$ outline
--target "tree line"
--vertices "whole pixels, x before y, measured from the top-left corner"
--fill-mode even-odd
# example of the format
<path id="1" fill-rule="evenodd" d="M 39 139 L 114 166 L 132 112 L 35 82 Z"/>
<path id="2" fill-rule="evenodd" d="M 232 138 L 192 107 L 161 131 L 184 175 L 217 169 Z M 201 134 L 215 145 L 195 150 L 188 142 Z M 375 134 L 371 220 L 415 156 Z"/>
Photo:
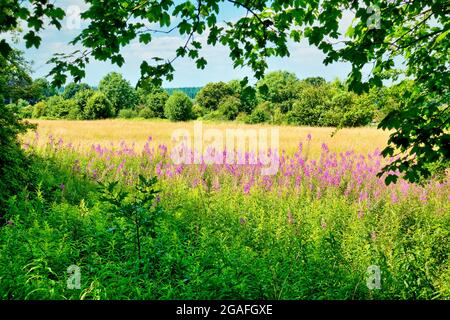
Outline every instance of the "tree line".
<path id="1" fill-rule="evenodd" d="M 200 88 L 188 88 L 164 89 L 149 81 L 140 82 L 136 89 L 119 73 L 113 71 L 101 79 L 97 88 L 92 87 L 84 83 L 70 83 L 61 90 L 54 89 L 46 79 L 33 80 L 24 73 L 21 80 L 9 81 L 10 89 L 6 97 L 8 107 L 23 118 L 50 119 L 87 120 L 114 118 L 164 118 L 174 121 L 183 121 L 197 119 L 216 121 L 238 121 L 251 124 L 262 123 L 316 126 L 348 127 L 363 126 L 379 121 L 390 111 L 401 108 L 401 91 L 412 84 L 410 80 L 394 86 L 375 88 L 366 93 L 358 94 L 348 90 L 347 86 L 340 80 L 329 82 L 319 76 L 299 80 L 295 74 L 287 71 L 276 71 L 267 74 L 253 86 L 238 80 L 226 82 L 211 82 Z"/>

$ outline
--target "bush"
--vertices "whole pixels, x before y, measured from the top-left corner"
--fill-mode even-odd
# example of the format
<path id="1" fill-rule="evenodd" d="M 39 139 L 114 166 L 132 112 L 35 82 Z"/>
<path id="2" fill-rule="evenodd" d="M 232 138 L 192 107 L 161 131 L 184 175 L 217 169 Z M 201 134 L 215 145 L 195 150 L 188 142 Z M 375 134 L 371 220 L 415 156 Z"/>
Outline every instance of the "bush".
<path id="1" fill-rule="evenodd" d="M 326 109 L 324 105 L 320 104 L 316 105 L 317 106 L 311 108 L 305 101 L 298 100 L 293 103 L 292 109 L 287 115 L 288 123 L 296 125 L 301 125 L 318 126 L 322 125 L 322 116 Z"/>
<path id="2" fill-rule="evenodd" d="M 78 106 L 81 113 L 83 114 L 84 112 L 84 110 L 87 104 L 88 99 L 94 95 L 95 93 L 96 92 L 92 89 L 84 89 L 79 91 L 75 94 L 74 99 L 76 102 Z"/>
<path id="3" fill-rule="evenodd" d="M 10 196 L 17 195 L 21 189 L 25 188 L 32 178 L 32 174 L 28 169 L 30 164 L 30 160 L 24 153 L 17 138 L 19 134 L 25 133 L 28 129 L 36 127 L 25 122 L 21 122 L 17 114 L 13 112 L 2 103 L 2 97 L 0 94 L 0 191 L 0 228 L 4 222 L 3 216 L 6 211 L 6 203 Z"/>
<path id="4" fill-rule="evenodd" d="M 78 119 L 80 115 L 80 111 L 78 105 L 74 99 L 67 99 L 67 100 L 60 96 L 51 96 L 47 101 L 47 106 L 45 110 L 44 116 L 49 118 L 56 119 Z"/>
<path id="5" fill-rule="evenodd" d="M 306 85 L 299 94 L 299 98 L 293 102 L 292 109 L 287 115 L 287 119 L 290 124 L 300 125 L 319 126 L 327 125 L 324 119 L 324 113 L 330 109 L 330 102 L 334 92 L 331 87 L 332 86 L 326 85 L 320 86 Z"/>
<path id="6" fill-rule="evenodd" d="M 202 107 L 208 110 L 216 110 L 219 106 L 220 103 L 224 98 L 233 94 L 233 89 L 224 82 L 219 82 L 215 83 L 209 83 L 200 90 L 196 96 L 196 103 Z"/>
<path id="7" fill-rule="evenodd" d="M 146 119 L 156 118 L 155 117 L 155 115 L 151 109 L 147 107 L 143 107 L 139 112 L 139 117 Z"/>
<path id="8" fill-rule="evenodd" d="M 112 72 L 108 74 L 100 81 L 98 89 L 103 93 L 104 93 L 112 105 L 113 114 L 117 114 L 119 110 L 126 108 L 130 109 L 134 109 L 138 102 L 138 95 L 134 89 L 127 80 L 126 81 L 120 73 Z"/>
<path id="9" fill-rule="evenodd" d="M 297 86 L 299 82 L 295 74 L 290 72 L 282 71 L 274 71 L 266 74 L 263 79 L 259 80 L 256 85 L 258 90 L 258 95 L 261 100 L 270 102 L 275 103 L 280 103 L 285 101 L 290 100 L 295 98 L 297 94 Z"/>
<path id="10" fill-rule="evenodd" d="M 173 121 L 185 121 L 190 119 L 192 115 L 192 104 L 193 106 L 191 99 L 187 95 L 182 92 L 178 91 L 173 93 L 169 98 L 166 103 L 165 108 L 165 116 L 169 119 Z"/>
<path id="11" fill-rule="evenodd" d="M 36 119 L 40 118 L 44 116 L 46 112 L 47 105 L 45 101 L 40 101 L 33 106 L 32 117 L 32 118 Z"/>
<path id="12" fill-rule="evenodd" d="M 369 106 L 365 105 L 363 101 L 357 101 L 351 108 L 344 113 L 342 121 L 340 125 L 343 126 L 353 127 L 360 126 L 364 126 L 370 124 L 374 116 L 373 109 Z"/>
<path id="13" fill-rule="evenodd" d="M 139 115 L 138 114 L 135 110 L 129 109 L 121 109 L 118 114 L 118 118 L 127 119 L 135 118 Z"/>
<path id="14" fill-rule="evenodd" d="M 156 92 L 148 95 L 145 102 L 145 107 L 149 108 L 153 113 L 153 117 L 163 118 L 165 117 L 164 112 L 164 108 L 167 101 L 169 97 L 168 93 L 164 91 L 158 91 Z"/>
<path id="15" fill-rule="evenodd" d="M 287 116 L 285 113 L 284 114 L 280 108 L 276 108 L 273 114 L 271 123 L 274 124 L 279 125 L 287 123 Z"/>
<path id="16" fill-rule="evenodd" d="M 195 119 L 201 118 L 208 112 L 204 108 L 197 104 L 194 104 L 192 108 L 192 118 Z"/>
<path id="17" fill-rule="evenodd" d="M 84 115 L 85 119 L 101 119 L 108 118 L 113 116 L 113 108 L 111 103 L 108 99 L 104 94 L 100 92 L 96 92 L 93 96 L 88 99 L 86 106 L 84 110 Z"/>
<path id="18" fill-rule="evenodd" d="M 321 124 L 326 126 L 341 127 L 350 127 L 363 126 L 369 124 L 373 117 L 373 110 L 369 101 L 365 97 L 364 95 L 360 96 L 350 92 L 338 92 L 331 100 L 330 105 L 330 109 L 324 112 L 322 117 Z"/>
<path id="19" fill-rule="evenodd" d="M 247 119 L 247 123 L 253 124 L 262 123 L 269 121 L 271 117 L 270 116 L 269 107 L 267 102 L 258 105 Z"/>
<path id="20" fill-rule="evenodd" d="M 248 115 L 244 112 L 240 112 L 237 116 L 235 120 L 235 121 L 243 123 L 248 123 Z"/>
<path id="21" fill-rule="evenodd" d="M 24 108 L 28 106 L 29 106 L 29 105 L 28 101 L 27 101 L 23 99 L 19 99 L 16 104 L 17 106 L 17 108 L 20 112 L 20 109 Z"/>
<path id="22" fill-rule="evenodd" d="M 219 113 L 223 115 L 225 119 L 230 120 L 234 120 L 238 114 L 241 106 L 240 99 L 237 98 L 233 96 L 230 96 L 223 99 L 219 106 Z"/>
<path id="23" fill-rule="evenodd" d="M 239 111 L 244 112 L 248 114 L 252 112 L 252 111 L 256 106 L 258 101 L 257 96 L 256 89 L 253 87 L 248 85 L 244 86 L 242 84 L 239 80 L 232 80 L 227 84 L 232 90 L 232 95 L 239 98 L 240 102 L 240 107 Z"/>
<path id="24" fill-rule="evenodd" d="M 25 107 L 24 107 L 19 110 L 19 114 L 21 118 L 28 119 L 32 118 L 34 107 L 30 105 L 29 105 Z"/>
<path id="25" fill-rule="evenodd" d="M 206 121 L 222 121 L 226 120 L 223 114 L 221 114 L 219 110 L 215 110 L 208 113 L 203 116 L 202 119 Z"/>

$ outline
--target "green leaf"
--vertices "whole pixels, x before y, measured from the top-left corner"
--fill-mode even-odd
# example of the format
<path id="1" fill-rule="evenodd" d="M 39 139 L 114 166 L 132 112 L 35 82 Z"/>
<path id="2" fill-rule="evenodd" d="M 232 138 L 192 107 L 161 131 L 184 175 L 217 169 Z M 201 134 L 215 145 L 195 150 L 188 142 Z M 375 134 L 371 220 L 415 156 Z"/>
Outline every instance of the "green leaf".
<path id="1" fill-rule="evenodd" d="M 146 33 L 139 35 L 139 41 L 142 43 L 147 44 L 151 42 L 152 41 L 152 37 L 151 34 L 147 33 Z"/>
<path id="2" fill-rule="evenodd" d="M 207 61 L 202 57 L 196 60 L 196 65 L 198 69 L 204 69 L 207 63 Z"/>

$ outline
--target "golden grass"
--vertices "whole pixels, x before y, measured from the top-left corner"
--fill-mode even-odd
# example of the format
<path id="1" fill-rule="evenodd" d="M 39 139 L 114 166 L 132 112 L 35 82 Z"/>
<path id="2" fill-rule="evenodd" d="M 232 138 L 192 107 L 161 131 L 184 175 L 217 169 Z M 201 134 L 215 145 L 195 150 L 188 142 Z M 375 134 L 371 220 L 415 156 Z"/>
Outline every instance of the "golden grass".
<path id="1" fill-rule="evenodd" d="M 93 143 L 106 145 L 112 142 L 116 144 L 121 142 L 134 143 L 138 149 L 142 148 L 148 137 L 152 136 L 155 143 L 164 143 L 170 146 L 172 133 L 176 129 L 184 128 L 193 133 L 194 122 L 182 122 L 176 123 L 160 120 L 156 121 L 136 120 L 122 120 L 115 119 L 111 120 L 81 121 L 53 120 L 33 120 L 32 122 L 38 124 L 38 132 L 41 137 L 46 139 L 51 133 L 56 139 L 62 138 L 66 143 L 71 142 L 75 145 L 90 147 Z M 302 127 L 290 126 L 278 126 L 280 137 L 280 148 L 290 153 L 297 148 L 298 144 L 301 140 L 305 141 L 308 134 L 312 134 L 312 140 L 310 146 L 310 156 L 315 157 L 320 154 L 321 144 L 326 143 L 332 152 L 339 152 L 353 150 L 358 153 L 368 153 L 385 146 L 389 133 L 373 128 L 355 128 L 341 129 L 332 137 L 333 128 Z M 203 123 L 203 130 L 212 128 L 221 130 L 225 136 L 225 129 L 273 128 L 275 126 L 263 125 L 249 125 L 232 122 L 222 123 Z M 24 139 L 30 139 L 34 133 L 28 133 Z"/>

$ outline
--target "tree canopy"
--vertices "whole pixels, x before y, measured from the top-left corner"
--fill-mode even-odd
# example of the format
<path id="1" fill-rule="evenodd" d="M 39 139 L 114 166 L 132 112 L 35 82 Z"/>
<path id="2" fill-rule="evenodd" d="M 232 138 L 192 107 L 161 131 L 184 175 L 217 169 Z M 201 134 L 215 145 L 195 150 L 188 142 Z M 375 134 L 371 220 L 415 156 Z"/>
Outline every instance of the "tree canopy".
<path id="1" fill-rule="evenodd" d="M 107 60 L 121 67 L 125 61 L 120 50 L 136 38 L 144 45 L 150 44 L 155 32 L 177 32 L 186 39 L 184 44 L 175 50 L 173 58 L 166 60 L 155 56 L 152 61 L 143 61 L 141 65 L 141 77 L 161 84 L 163 77 L 171 81 L 174 71 L 173 62 L 179 58 L 186 57 L 194 60 L 198 68 L 203 69 L 208 61 L 200 54 L 203 46 L 221 44 L 228 47 L 234 67 L 249 66 L 257 79 L 262 78 L 267 68 L 267 58 L 273 56 L 284 57 L 289 55 L 289 41 L 298 42 L 305 38 L 325 53 L 324 64 L 339 61 L 349 62 L 352 67 L 348 82 L 349 88 L 357 92 L 367 91 L 371 86 L 381 86 L 385 80 L 398 81 L 406 77 L 414 80 L 415 85 L 408 91 L 403 92 L 405 105 L 400 111 L 393 111 L 380 124 L 381 128 L 394 130 L 389 139 L 389 146 L 383 151 L 384 155 L 398 155 L 398 159 L 384 168 L 388 175 L 388 182 L 396 180 L 396 175 L 389 174 L 396 170 L 404 173 L 407 179 L 414 181 L 431 174 L 429 165 L 445 162 L 450 158 L 450 138 L 448 131 L 450 125 L 449 108 L 450 2 L 445 0 L 399 0 L 383 1 L 375 0 L 353 1 L 336 0 L 324 1 L 290 0 L 254 1 L 232 0 L 204 0 L 176 2 L 171 0 L 156 1 L 142 0 L 109 0 L 107 7 L 103 0 L 86 0 L 88 7 L 81 17 L 89 25 L 70 43 L 83 46 L 84 50 L 77 50 L 70 54 L 57 54 L 49 61 L 55 65 L 51 73 L 54 85 L 61 86 L 70 74 L 77 82 L 85 76 L 84 68 L 91 58 L 103 61 Z M 11 31 L 18 27 L 19 22 L 25 22 L 29 28 L 24 37 L 27 47 L 39 47 L 41 39 L 38 33 L 44 28 L 43 18 L 48 17 L 50 24 L 60 28 L 64 12 L 48 0 L 32 0 L 28 3 L 16 0 L 3 0 L 0 5 L 0 32 Z M 235 21 L 223 23 L 217 19 L 226 1 L 247 13 Z M 353 12 L 354 18 L 353 22 L 344 35 L 339 28 L 344 11 Z M 6 58 L 12 49 L 6 40 L 0 40 L 0 53 Z M 370 75 L 363 77 L 362 69 L 371 65 Z M 206 35 L 206 44 L 196 40 L 201 35 Z M 149 26 L 159 24 L 160 29 L 156 30 Z M 395 63 L 400 59 L 403 65 Z"/>

